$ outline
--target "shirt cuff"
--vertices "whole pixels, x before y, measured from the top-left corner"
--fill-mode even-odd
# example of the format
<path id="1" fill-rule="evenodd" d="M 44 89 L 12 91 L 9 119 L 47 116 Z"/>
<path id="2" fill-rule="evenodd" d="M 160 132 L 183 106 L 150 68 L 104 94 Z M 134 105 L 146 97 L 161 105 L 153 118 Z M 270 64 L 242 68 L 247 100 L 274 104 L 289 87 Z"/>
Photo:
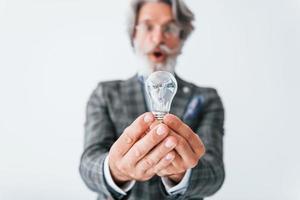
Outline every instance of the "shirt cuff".
<path id="1" fill-rule="evenodd" d="M 177 193 L 183 194 L 186 190 L 188 186 L 189 182 L 189 180 L 191 173 L 191 169 L 188 169 L 185 174 L 181 181 L 178 184 L 174 185 L 174 183 L 166 177 L 162 177 L 161 179 L 164 186 L 168 194 L 170 195 L 179 194 Z"/>
<path id="2" fill-rule="evenodd" d="M 121 187 L 117 186 L 112 177 L 110 171 L 108 161 L 108 154 L 104 162 L 104 177 L 108 185 L 117 192 L 123 195 L 126 195 L 129 190 L 131 190 L 134 185 L 136 181 L 130 181 L 122 185 Z"/>

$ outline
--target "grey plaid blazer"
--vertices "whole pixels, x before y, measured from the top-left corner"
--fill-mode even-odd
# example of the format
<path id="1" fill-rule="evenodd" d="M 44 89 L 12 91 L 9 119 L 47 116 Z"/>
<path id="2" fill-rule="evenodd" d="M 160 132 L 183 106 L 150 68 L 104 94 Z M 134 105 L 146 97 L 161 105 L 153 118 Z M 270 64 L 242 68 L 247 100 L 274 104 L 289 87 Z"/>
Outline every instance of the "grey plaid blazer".
<path id="1" fill-rule="evenodd" d="M 184 194 L 168 195 L 163 187 L 160 177 L 156 176 L 145 182 L 136 182 L 132 190 L 125 196 L 119 194 L 110 188 L 105 181 L 103 173 L 103 166 L 104 160 L 111 146 L 122 133 L 125 128 L 142 113 L 147 112 L 143 91 L 143 87 L 136 74 L 134 77 L 124 81 L 118 81 L 100 82 L 88 101 L 86 114 L 84 150 L 80 162 L 79 170 L 82 178 L 85 183 L 91 190 L 97 192 L 99 200 L 110 199 L 120 199 L 137 200 L 190 199 L 188 200 L 202 199 L 213 194 L 220 188 L 223 183 L 225 175 L 223 161 L 223 135 L 224 109 L 220 98 L 215 89 L 199 87 L 185 81 L 176 76 L 178 83 L 178 90 L 175 96 L 172 104 L 170 113 L 174 114 L 179 117 L 187 124 L 200 136 L 206 148 L 206 153 L 200 160 L 197 166 L 192 169 L 188 187 Z"/>

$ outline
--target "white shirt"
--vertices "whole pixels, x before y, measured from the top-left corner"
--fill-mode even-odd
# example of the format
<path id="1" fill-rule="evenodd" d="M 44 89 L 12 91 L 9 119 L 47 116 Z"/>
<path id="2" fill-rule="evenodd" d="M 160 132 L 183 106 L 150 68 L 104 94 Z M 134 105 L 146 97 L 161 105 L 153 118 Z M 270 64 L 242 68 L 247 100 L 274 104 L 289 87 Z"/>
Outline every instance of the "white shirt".
<path id="1" fill-rule="evenodd" d="M 188 169 L 185 174 L 181 181 L 178 184 L 174 185 L 171 180 L 167 179 L 169 178 L 163 177 L 161 179 L 163 184 L 166 190 L 169 195 L 180 194 L 178 193 L 182 194 L 186 191 L 188 184 L 189 179 L 191 174 L 191 169 Z M 134 185 L 136 181 L 130 181 L 126 183 L 121 187 L 117 186 L 112 177 L 110 171 L 108 161 L 108 155 L 105 159 L 104 164 L 104 177 L 106 181 L 109 185 L 112 188 L 117 192 L 123 195 L 126 195 L 129 190 L 131 190 Z"/>

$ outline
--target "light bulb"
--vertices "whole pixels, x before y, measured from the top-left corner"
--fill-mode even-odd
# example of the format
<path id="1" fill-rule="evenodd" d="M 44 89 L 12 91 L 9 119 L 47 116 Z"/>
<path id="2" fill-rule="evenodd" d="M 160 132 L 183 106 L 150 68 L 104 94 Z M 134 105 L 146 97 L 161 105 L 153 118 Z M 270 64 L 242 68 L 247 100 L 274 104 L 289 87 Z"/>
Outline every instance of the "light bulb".
<path id="1" fill-rule="evenodd" d="M 157 71 L 155 72 L 150 74 L 150 75 L 145 82 L 145 89 L 147 93 L 150 106 L 150 108 L 156 119 L 157 119 L 162 122 L 163 117 L 168 113 L 169 113 L 172 101 L 177 91 L 177 82 L 175 78 L 171 73 L 164 71 Z"/>

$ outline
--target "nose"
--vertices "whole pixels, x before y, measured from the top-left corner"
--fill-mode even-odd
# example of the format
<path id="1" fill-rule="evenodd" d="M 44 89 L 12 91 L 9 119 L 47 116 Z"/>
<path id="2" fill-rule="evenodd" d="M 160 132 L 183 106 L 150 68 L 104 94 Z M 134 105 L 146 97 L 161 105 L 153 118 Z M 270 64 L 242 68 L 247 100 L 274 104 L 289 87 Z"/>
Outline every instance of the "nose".
<path id="1" fill-rule="evenodd" d="M 152 33 L 152 41 L 157 45 L 163 43 L 164 39 L 164 36 L 162 31 L 161 28 L 156 28 Z"/>

